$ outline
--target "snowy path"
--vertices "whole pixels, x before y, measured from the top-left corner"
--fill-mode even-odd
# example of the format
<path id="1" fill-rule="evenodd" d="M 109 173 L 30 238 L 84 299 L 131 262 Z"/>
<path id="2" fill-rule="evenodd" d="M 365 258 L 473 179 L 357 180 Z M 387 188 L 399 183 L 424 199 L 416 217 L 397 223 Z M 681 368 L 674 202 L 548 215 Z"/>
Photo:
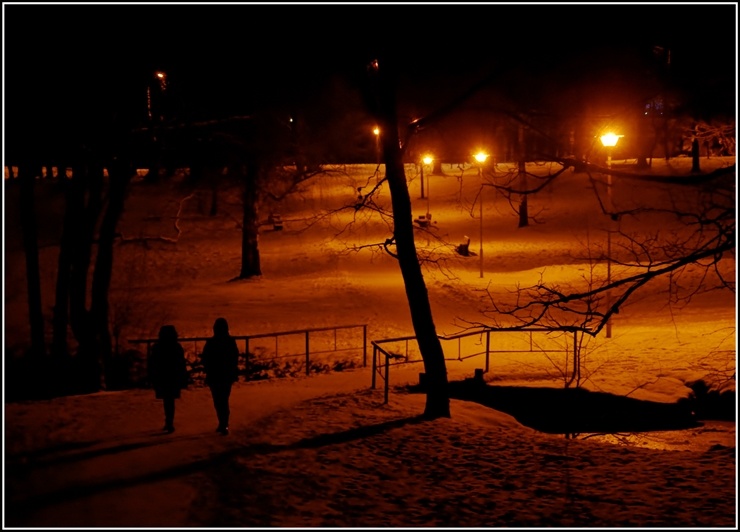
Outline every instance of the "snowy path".
<path id="1" fill-rule="evenodd" d="M 104 392 L 96 395 L 61 398 L 48 401 L 48 418 L 43 425 L 49 429 L 35 441 L 27 441 L 35 436 L 24 430 L 24 422 L 39 424 L 38 420 L 26 419 L 23 403 L 6 405 L 6 430 L 7 474 L 12 479 L 6 497 L 7 525 L 12 526 L 54 527 L 59 525 L 81 527 L 193 526 L 187 519 L 191 507 L 199 498 L 198 479 L 220 455 L 240 448 L 251 424 L 310 398 L 370 388 L 370 368 L 293 380 L 289 383 L 277 381 L 248 383 L 235 386 L 232 396 L 232 433 L 227 438 L 215 433 L 216 420 L 207 388 L 186 390 L 177 405 L 175 434 L 167 435 L 161 432 L 161 402 L 155 400 L 151 391 Z M 87 419 L 71 419 L 69 415 L 81 402 L 99 400 L 98 408 L 82 410 L 90 415 Z M 280 394 L 270 388 L 280 387 Z"/>

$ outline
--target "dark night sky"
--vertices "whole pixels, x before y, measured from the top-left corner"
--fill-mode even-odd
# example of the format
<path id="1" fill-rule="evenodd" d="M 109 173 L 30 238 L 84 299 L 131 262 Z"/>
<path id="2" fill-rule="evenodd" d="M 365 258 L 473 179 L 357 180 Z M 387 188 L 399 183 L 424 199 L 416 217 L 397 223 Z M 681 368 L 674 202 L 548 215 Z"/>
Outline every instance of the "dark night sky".
<path id="1" fill-rule="evenodd" d="M 656 43 L 672 47 L 675 73 L 724 71 L 729 80 L 736 80 L 736 5 L 693 4 L 623 5 L 492 5 L 335 5 L 166 4 L 162 5 L 4 5 L 4 80 L 6 123 L 37 121 L 49 116 L 75 116 L 89 106 L 138 101 L 154 69 L 167 70 L 171 87 L 179 91 L 184 101 L 217 114 L 250 112 L 264 103 L 307 97 L 332 74 L 342 75 L 352 87 L 362 82 L 365 65 L 371 58 L 392 55 L 400 64 L 405 79 L 427 94 L 458 89 L 503 65 L 514 65 L 537 75 L 555 72 L 564 77 L 575 77 L 607 51 L 648 53 Z"/>

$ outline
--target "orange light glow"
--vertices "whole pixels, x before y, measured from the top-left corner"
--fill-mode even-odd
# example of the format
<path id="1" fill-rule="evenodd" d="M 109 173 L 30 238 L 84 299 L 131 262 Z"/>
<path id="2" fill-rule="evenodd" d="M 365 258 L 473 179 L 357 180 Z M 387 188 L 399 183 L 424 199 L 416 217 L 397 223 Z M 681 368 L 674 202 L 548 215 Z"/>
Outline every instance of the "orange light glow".
<path id="1" fill-rule="evenodd" d="M 432 163 L 434 159 L 431 156 L 427 155 L 425 156 L 424 156 L 422 160 L 424 164 L 428 165 Z"/>
<path id="2" fill-rule="evenodd" d="M 475 160 L 480 163 L 484 163 L 487 159 L 489 155 L 483 152 L 479 152 L 474 155 Z"/>
<path id="3" fill-rule="evenodd" d="M 625 135 L 617 135 L 611 132 L 601 136 L 600 139 L 604 147 L 615 147 L 620 137 L 621 139 Z"/>

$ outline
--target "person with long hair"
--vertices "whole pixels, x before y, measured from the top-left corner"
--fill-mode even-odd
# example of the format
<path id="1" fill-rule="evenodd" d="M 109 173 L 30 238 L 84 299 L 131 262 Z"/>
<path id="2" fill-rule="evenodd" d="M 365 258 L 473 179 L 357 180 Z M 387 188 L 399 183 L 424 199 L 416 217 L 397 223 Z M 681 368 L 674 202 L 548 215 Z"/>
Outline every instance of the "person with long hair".
<path id="1" fill-rule="evenodd" d="M 173 325 L 165 325 L 160 328 L 158 340 L 152 347 L 148 360 L 148 375 L 157 399 L 162 399 L 163 403 L 165 420 L 163 430 L 168 433 L 174 432 L 175 400 L 181 398 L 181 390 L 187 387 L 188 377 L 183 347 L 179 344 L 177 331 Z"/>

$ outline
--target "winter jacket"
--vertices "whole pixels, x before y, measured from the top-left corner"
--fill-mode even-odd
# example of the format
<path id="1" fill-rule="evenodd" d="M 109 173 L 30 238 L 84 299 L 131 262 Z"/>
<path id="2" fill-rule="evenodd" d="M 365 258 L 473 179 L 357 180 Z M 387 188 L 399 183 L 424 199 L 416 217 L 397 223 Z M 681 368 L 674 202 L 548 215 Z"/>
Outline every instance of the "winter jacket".
<path id="1" fill-rule="evenodd" d="M 148 360 L 148 372 L 150 381 L 155 391 L 155 395 L 157 399 L 174 398 L 180 398 L 181 389 L 186 388 L 188 383 L 188 376 L 183 347 L 176 341 L 160 341 L 153 345 Z"/>
<path id="2" fill-rule="evenodd" d="M 229 335 L 215 335 L 206 341 L 201 355 L 201 359 L 206 377 L 205 383 L 210 386 L 230 384 L 238 380 L 238 361 L 239 353 L 235 339 Z"/>

